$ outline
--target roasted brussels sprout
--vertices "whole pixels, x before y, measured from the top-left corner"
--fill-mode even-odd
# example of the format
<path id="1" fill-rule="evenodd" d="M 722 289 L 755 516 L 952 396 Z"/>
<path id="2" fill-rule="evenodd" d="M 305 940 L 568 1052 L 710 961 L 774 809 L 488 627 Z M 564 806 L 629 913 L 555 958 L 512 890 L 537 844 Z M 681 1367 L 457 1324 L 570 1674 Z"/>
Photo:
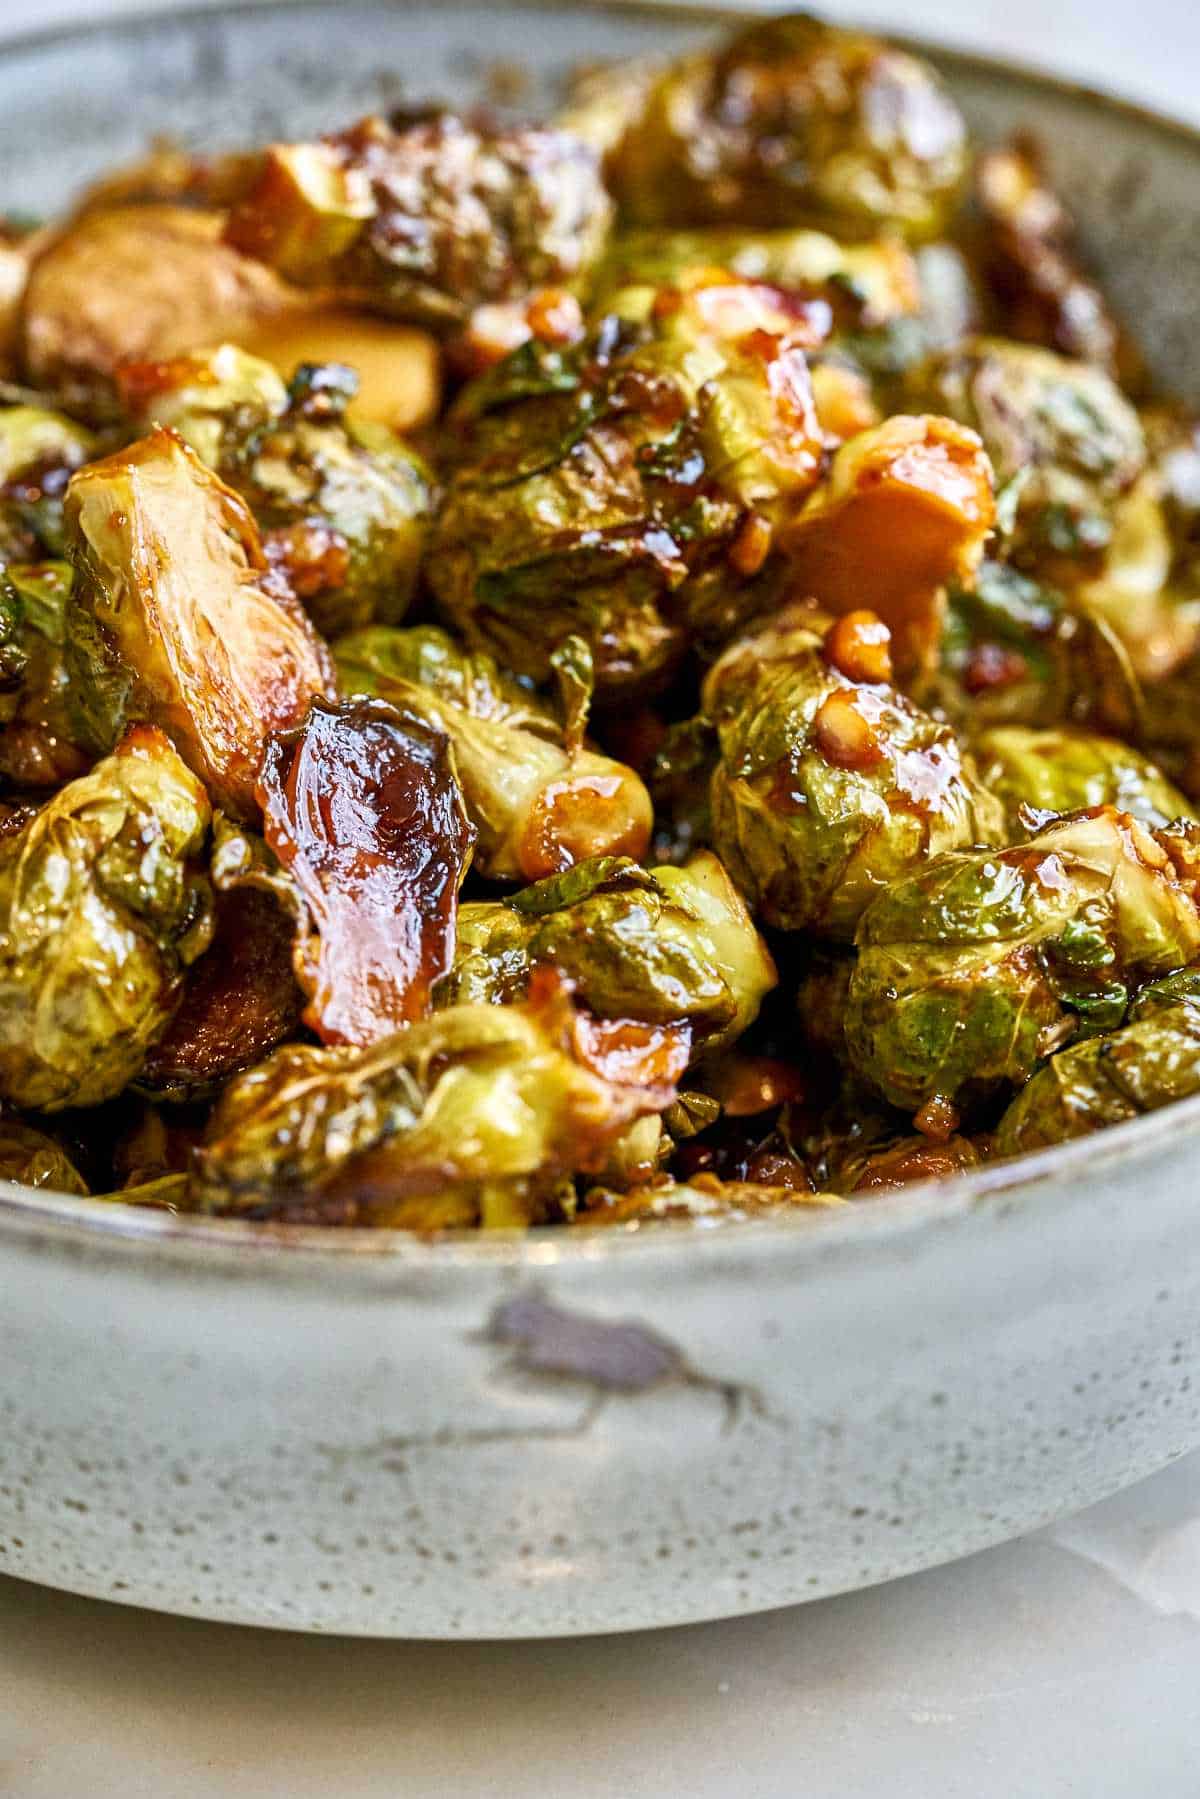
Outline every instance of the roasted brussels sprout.
<path id="1" fill-rule="evenodd" d="M 1092 1034 L 1121 1022 L 1132 986 L 1190 962 L 1200 950 L 1194 864 L 1200 829 L 1193 824 L 1157 834 L 1107 805 L 1055 822 L 1025 843 L 999 851 L 976 849 L 949 852 L 886 889 L 864 913 L 857 933 L 858 959 L 849 984 L 845 1025 L 850 1066 L 882 1097 L 911 1114 L 932 1102 L 966 1105 L 975 1097 L 1027 1079 L 1040 1059 L 1079 1034 Z"/>
<path id="2" fill-rule="evenodd" d="M 112 375 L 120 362 L 173 356 L 225 338 L 246 343 L 296 312 L 302 304 L 271 271 L 220 241 L 225 217 L 219 212 L 162 203 L 95 209 L 72 222 L 33 263 L 22 306 L 22 357 L 29 376 L 73 405 L 91 408 L 101 415 L 112 410 Z"/>
<path id="3" fill-rule="evenodd" d="M 422 461 L 383 426 L 348 426 L 344 412 L 358 385 L 353 371 L 339 366 L 301 366 L 288 388 L 270 364 L 225 343 L 214 349 L 166 362 L 122 365 L 116 378 L 136 429 L 171 426 L 221 478 L 248 502 L 262 531 L 268 562 L 282 571 L 319 629 L 329 637 L 380 618 L 397 620 L 412 596 L 431 508 L 431 479 Z"/>
<path id="4" fill-rule="evenodd" d="M 967 165 L 966 131 L 960 114 L 927 63 L 866 35 L 837 29 L 802 13 L 750 24 L 717 51 L 692 55 L 670 66 L 653 85 L 608 159 L 609 178 L 623 213 L 640 223 L 772 225 L 815 223 L 853 236 L 892 226 L 915 238 L 937 235 L 953 206 Z"/>
<path id="5" fill-rule="evenodd" d="M 0 1119 L 0 1181 L 12 1182 L 35 1188 L 77 1195 L 87 1195 L 88 1186 L 63 1148 L 45 1132 L 14 1119 Z"/>
<path id="6" fill-rule="evenodd" d="M 816 482 L 824 452 L 802 347 L 812 334 L 776 291 L 716 274 L 685 290 L 637 291 L 637 317 L 606 316 L 581 344 L 565 352 L 530 343 L 462 394 L 457 421 L 465 440 L 432 541 L 427 575 L 447 616 L 476 644 L 489 649 L 520 674 L 546 679 L 552 651 L 569 634 L 582 635 L 594 655 L 598 697 L 656 682 L 678 662 L 685 648 L 689 582 L 707 571 L 726 569 L 733 585 L 761 568 L 769 553 L 774 524 Z"/>
<path id="7" fill-rule="evenodd" d="M 474 833 L 465 815 L 448 741 L 439 731 L 381 701 L 361 699 L 335 708 L 315 701 L 302 728 L 268 738 L 256 792 L 263 816 L 266 848 L 246 834 L 226 830 L 214 859 L 214 877 L 221 889 L 258 888 L 273 895 L 292 917 L 295 929 L 294 973 L 309 1001 L 303 1017 L 326 1043 L 365 1046 L 427 1013 L 433 986 L 452 964 L 458 891 L 470 861 Z"/>
<path id="8" fill-rule="evenodd" d="M 458 1005 L 366 1048 L 286 1047 L 230 1085 L 215 1111 L 197 1166 L 197 1198 L 207 1209 L 288 1215 L 300 1208 L 311 1216 L 425 1228 L 460 1224 L 511 1225 L 543 1217 L 567 1175 L 602 1168 L 613 1143 L 633 1121 L 670 1103 L 670 1084 L 629 1086 L 589 1065 L 589 1048 L 570 1000 L 553 977 L 537 979 L 523 1005 Z"/>
<path id="9" fill-rule="evenodd" d="M 1172 517 L 1170 436 L 1151 447 L 1141 418 L 1104 370 L 1033 347 L 979 338 L 935 361 L 914 378 L 922 398 L 978 429 L 994 465 L 1000 491 L 1005 556 L 1023 570 L 1070 592 L 1120 638 L 1139 676 L 1156 681 L 1184 661 L 1200 640 L 1200 572 L 1180 551 Z"/>
<path id="10" fill-rule="evenodd" d="M 265 262 L 298 286 L 333 290 L 342 299 L 437 327 L 460 326 L 475 307 L 573 280 L 585 272 L 603 246 L 612 213 L 594 151 L 565 132 L 524 127 L 491 130 L 471 125 L 448 113 L 397 130 L 376 116 L 316 143 L 277 144 L 265 151 L 251 189 L 233 210 L 226 228 L 226 242 Z"/>
<path id="11" fill-rule="evenodd" d="M 72 572 L 68 564 L 53 561 L 35 564 L 11 563 L 0 569 L 0 786 L 31 790 L 56 787 L 86 771 L 90 758 L 77 742 L 69 679 L 65 663 L 65 609 L 71 590 Z"/>
<path id="12" fill-rule="evenodd" d="M 1110 537 L 1095 573 L 1080 582 L 1076 593 L 1095 615 L 1105 620 L 1122 642 L 1138 675 L 1147 682 L 1158 682 L 1184 664 L 1200 643 L 1200 569 L 1178 566 L 1176 550 L 1161 497 L 1158 471 L 1148 470 L 1112 508 Z"/>
<path id="13" fill-rule="evenodd" d="M 937 666 L 916 681 L 915 694 L 925 705 L 944 713 L 966 733 L 1007 725 L 1039 727 L 1070 723 L 1137 740 L 1143 733 L 1142 691 L 1122 642 L 1110 625 L 1077 595 L 1068 597 L 1006 564 L 985 559 L 971 588 L 950 588 Z"/>
<path id="14" fill-rule="evenodd" d="M 468 815 L 476 830 L 475 867 L 488 878 L 534 881 L 593 855 L 642 855 L 648 844 L 652 820 L 650 800 L 642 781 L 625 765 L 585 747 L 568 747 L 549 707 L 501 670 L 489 655 L 462 650 L 445 631 L 429 625 L 400 631 L 377 627 L 348 635 L 336 647 L 338 674 L 345 693 L 374 695 L 420 717 L 449 738 Z"/>
<path id="15" fill-rule="evenodd" d="M 735 880 L 768 925 L 849 939 L 864 908 L 879 889 L 943 850 L 999 839 L 1002 809 L 976 782 L 951 730 L 917 708 L 889 684 L 888 634 L 872 614 L 848 615 L 823 632 L 802 612 L 794 611 L 729 648 L 708 674 L 703 693 L 704 712 L 717 729 L 721 755 L 711 783 L 713 844 Z"/>
<path id="16" fill-rule="evenodd" d="M 1102 293 L 1084 276 L 1076 257 L 1073 223 L 1060 198 L 1047 183 L 1036 144 L 1025 138 L 981 155 L 976 172 L 976 193 L 980 211 L 982 262 L 988 285 L 997 303 L 1004 334 L 1116 372 L 1125 346 Z"/>
<path id="17" fill-rule="evenodd" d="M 1062 1049 L 1037 1072 L 1008 1107 L 995 1133 L 995 1153 L 1007 1156 L 1069 1140 L 1130 1119 L 1200 1092 L 1200 1000 L 1194 995 L 1145 1010 L 1120 1029 Z"/>
<path id="18" fill-rule="evenodd" d="M 670 288 L 700 270 L 724 270 L 741 279 L 765 284 L 800 297 L 821 296 L 837 314 L 846 312 L 858 329 L 874 329 L 918 311 L 921 295 L 918 266 L 911 252 L 892 235 L 860 243 L 842 243 L 823 232 L 808 229 L 750 230 L 741 225 L 693 230 L 634 229 L 615 236 L 594 275 L 588 299 L 593 312 L 601 312 L 631 287 Z"/>
<path id="19" fill-rule="evenodd" d="M 1147 446 L 1137 412 L 1104 370 L 1036 347 L 993 338 L 976 338 L 945 353 L 915 373 L 912 384 L 919 399 L 978 432 L 991 460 L 999 490 L 1011 489 L 1013 509 L 1012 553 L 1021 563 L 1060 581 L 1094 572 L 1096 556 L 1112 542 L 1116 501 L 1131 488 L 1146 464 Z"/>
<path id="20" fill-rule="evenodd" d="M 40 406 L 22 403 L 0 407 L 0 560 L 31 561 L 44 555 L 57 556 L 63 552 L 62 502 L 69 476 L 96 452 L 96 440 L 92 433 L 61 413 Z"/>
<path id="21" fill-rule="evenodd" d="M 869 605 L 890 628 L 898 668 L 906 674 L 930 662 L 939 637 L 947 583 L 971 584 L 995 519 L 991 467 L 976 434 L 945 418 L 896 416 L 844 443 L 834 456 L 828 480 L 815 491 L 782 536 L 793 590 L 812 597 L 837 614 Z"/>
<path id="22" fill-rule="evenodd" d="M 672 1220 L 700 1220 L 707 1224 L 757 1217 L 787 1211 L 796 1207 L 828 1209 L 843 1203 L 838 1195 L 756 1182 L 723 1180 L 701 1174 L 688 1183 L 664 1177 L 627 1190 L 612 1190 L 601 1185 L 590 1189 L 570 1222 L 576 1226 L 614 1227 L 631 1232 L 655 1223 Z"/>
<path id="23" fill-rule="evenodd" d="M 67 628 L 67 660 L 85 742 L 100 752 L 112 745 L 127 717 L 145 717 L 163 726 L 218 805 L 239 819 L 256 817 L 254 785 L 268 733 L 300 724 L 314 695 L 334 693 L 334 674 L 327 650 L 295 601 L 270 589 L 259 537 L 245 503 L 210 472 L 175 434 L 164 430 L 78 472 L 68 489 L 66 519 L 78 572 Z"/>
<path id="24" fill-rule="evenodd" d="M 549 965 L 571 982 L 581 1003 L 600 1017 L 679 1027 L 697 1055 L 729 1045 L 753 1023 L 764 995 L 776 984 L 775 968 L 743 902 L 714 854 L 700 850 L 681 866 L 663 866 L 649 873 L 626 858 L 598 858 L 522 890 L 506 902 L 477 902 L 461 907 L 454 970 L 439 992 L 439 1003 L 507 1002 L 526 991 L 533 969 Z"/>
<path id="25" fill-rule="evenodd" d="M 290 916 L 273 895 L 247 887 L 216 893 L 212 946 L 187 970 L 179 1006 L 159 1041 L 151 1048 L 138 1077 L 139 1090 L 173 1101 L 193 1101 L 217 1093 L 225 1080 L 260 1061 L 299 1028 L 304 998 L 293 973 L 294 926 Z"/>
<path id="26" fill-rule="evenodd" d="M 136 725 L 93 771 L 63 787 L 18 833 L 0 838 L 0 1097 L 17 1106 L 46 1110 L 95 1105 L 113 1096 L 137 1076 L 151 1045 L 162 1035 L 178 1002 L 181 970 L 206 949 L 211 931 L 211 899 L 198 865 L 211 815 L 205 792 L 159 730 Z"/>
<path id="27" fill-rule="evenodd" d="M 1010 836 L 1017 837 L 1046 823 L 1050 817 L 1108 804 L 1152 827 L 1163 827 L 1176 818 L 1196 818 L 1196 813 L 1185 798 L 1149 759 L 1121 740 L 1079 730 L 1049 729 L 1039 730 L 1010 725 L 983 733 L 974 744 L 983 783 L 1007 808 Z"/>
<path id="28" fill-rule="evenodd" d="M 941 1140 L 921 1133 L 913 1134 L 886 1130 L 849 1136 L 833 1146 L 824 1161 L 823 1175 L 832 1191 L 848 1196 L 894 1189 L 924 1181 L 949 1178 L 981 1167 L 983 1159 L 978 1146 L 968 1138 L 954 1133 Z"/>

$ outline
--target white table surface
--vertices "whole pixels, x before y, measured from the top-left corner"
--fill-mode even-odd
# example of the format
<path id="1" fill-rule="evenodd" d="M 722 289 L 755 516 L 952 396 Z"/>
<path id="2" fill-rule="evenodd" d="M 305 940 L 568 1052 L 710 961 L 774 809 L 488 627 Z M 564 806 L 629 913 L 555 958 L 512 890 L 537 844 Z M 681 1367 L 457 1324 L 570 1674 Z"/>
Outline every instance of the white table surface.
<path id="1" fill-rule="evenodd" d="M 381 1644 L 288 1636 L 161 1618 L 0 1580 L 0 1799 L 473 1799 L 491 1796 L 815 1799 L 1196 1799 L 1200 1791 L 1200 1454 L 1100 1507 L 1015 1544 L 869 1592 L 726 1624 L 564 1643 L 492 1645 Z M 1195 0 L 1054 0 L 892 0 L 825 0 L 824 8 L 1044 64 L 1200 118 L 1200 7 Z M 121 9 L 104 0 L 0 0 L 0 35 Z"/>

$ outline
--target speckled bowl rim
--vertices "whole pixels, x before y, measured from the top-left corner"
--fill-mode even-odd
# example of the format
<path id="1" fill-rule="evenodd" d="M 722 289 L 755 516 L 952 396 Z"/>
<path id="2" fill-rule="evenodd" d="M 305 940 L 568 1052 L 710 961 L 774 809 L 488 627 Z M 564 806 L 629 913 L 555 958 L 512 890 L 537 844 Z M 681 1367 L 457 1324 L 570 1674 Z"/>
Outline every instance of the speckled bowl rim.
<path id="1" fill-rule="evenodd" d="M 688 1255 L 717 1248 L 767 1250 L 785 1241 L 791 1252 L 818 1254 L 849 1241 L 875 1241 L 919 1234 L 984 1206 L 997 1217 L 1044 1186 L 1068 1190 L 1078 1181 L 1151 1156 L 1173 1138 L 1200 1151 L 1200 1094 L 1187 1100 L 1084 1138 L 962 1175 L 917 1183 L 876 1200 L 862 1199 L 831 1207 L 801 1205 L 760 1219 L 662 1220 L 646 1228 L 601 1227 L 520 1232 L 447 1231 L 432 1237 L 368 1226 L 341 1228 L 282 1224 L 164 1212 L 0 1182 L 0 1231 L 24 1235 L 73 1233 L 134 1251 L 166 1248 L 285 1255 L 320 1270 L 332 1257 L 341 1268 L 378 1263 L 539 1268 L 563 1262 L 608 1260 L 625 1255 Z M 1188 146 L 1200 161 L 1200 129 L 1161 111 L 1010 58 L 976 53 L 921 36 L 888 32 L 890 40 L 933 56 L 952 73 L 956 65 L 1084 103 Z M 332 0 L 257 0 L 249 7 L 222 0 L 159 13 L 133 7 L 94 22 L 61 24 L 9 38 L 0 47 L 0 64 L 29 52 L 79 39 L 243 17 L 249 11 L 329 9 Z M 748 22 L 755 10 L 694 1 L 656 5 L 650 0 L 570 0 L 576 10 L 720 25 Z M 379 10 L 413 11 L 421 0 L 391 0 Z M 524 6 L 559 11 L 562 0 L 521 0 Z M 458 0 L 441 0 L 441 10 L 454 11 Z"/>

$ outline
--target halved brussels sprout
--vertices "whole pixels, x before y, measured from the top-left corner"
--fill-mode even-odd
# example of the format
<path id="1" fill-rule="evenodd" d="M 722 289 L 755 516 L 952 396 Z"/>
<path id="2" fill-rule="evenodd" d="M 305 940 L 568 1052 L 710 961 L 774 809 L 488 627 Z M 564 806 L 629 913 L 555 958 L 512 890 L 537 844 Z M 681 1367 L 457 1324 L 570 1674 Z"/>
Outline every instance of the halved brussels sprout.
<path id="1" fill-rule="evenodd" d="M 612 213 L 594 151 L 565 132 L 527 127 L 485 128 L 444 113 L 397 130 L 377 116 L 317 142 L 272 145 L 261 157 L 254 182 L 228 219 L 226 241 L 303 287 L 323 289 L 388 314 L 440 327 L 461 325 L 476 306 L 572 280 L 584 273 L 603 246 Z"/>
<path id="2" fill-rule="evenodd" d="M 655 82 L 608 159 L 609 177 L 623 213 L 640 223 L 772 225 L 815 223 L 855 236 L 890 226 L 918 239 L 938 234 L 957 198 L 967 162 L 966 130 L 961 115 L 929 64 L 865 34 L 839 30 L 806 14 L 750 23 L 716 51 L 693 54 L 670 66 Z"/>
<path id="3" fill-rule="evenodd" d="M 476 902 L 461 907 L 454 969 L 439 993 L 439 1003 L 483 1002 L 506 1003 L 525 992 L 534 969 L 549 965 L 571 982 L 582 1004 L 600 1017 L 682 1028 L 698 1055 L 729 1045 L 753 1023 L 763 998 L 777 982 L 773 963 L 741 899 L 714 854 L 700 850 L 683 865 L 645 871 L 626 858 L 598 858 L 522 890 L 507 902 Z"/>
<path id="4" fill-rule="evenodd" d="M 256 789 L 267 849 L 247 834 L 224 831 L 214 863 L 214 877 L 223 891 L 255 886 L 274 895 L 294 920 L 294 972 L 309 1001 L 303 1018 L 326 1043 L 366 1046 L 428 1012 L 432 987 L 452 964 L 459 888 L 470 862 L 473 832 L 465 814 L 447 738 L 421 720 L 378 700 L 363 699 L 333 708 L 316 700 L 299 730 L 269 736 Z"/>
<path id="5" fill-rule="evenodd" d="M 0 569 L 0 785 L 29 790 L 56 787 L 86 771 L 90 758 L 78 742 L 65 656 L 65 611 L 71 591 L 72 571 L 67 563 L 51 561 L 34 564 L 11 563 Z"/>
<path id="6" fill-rule="evenodd" d="M 232 1083 L 217 1106 L 197 1166 L 197 1198 L 206 1209 L 291 1215 L 300 1207 L 314 1217 L 427 1228 L 448 1224 L 518 1224 L 540 1217 L 571 1173 L 602 1168 L 613 1144 L 635 1119 L 662 1109 L 673 1097 L 670 1084 L 627 1086 L 592 1069 L 571 1001 L 551 976 L 537 981 L 523 1005 L 457 1005 L 365 1049 L 289 1046 Z"/>
<path id="7" fill-rule="evenodd" d="M 86 1195 L 89 1188 L 62 1146 L 46 1133 L 15 1119 L 0 1119 L 0 1179 L 35 1188 L 69 1194 Z"/>
<path id="8" fill-rule="evenodd" d="M 858 960 L 850 981 L 844 1024 L 851 1068 L 889 1102 L 913 1114 L 930 1102 L 969 1103 L 973 1097 L 1028 1078 L 1040 1059 L 1080 1033 L 1095 1033 L 1121 1021 L 1133 984 L 1189 963 L 1200 951 L 1194 860 L 1200 847 L 1200 827 L 1188 825 L 1157 834 L 1111 807 L 1100 807 L 1053 823 L 1025 843 L 999 851 L 972 849 L 946 853 L 882 893 L 863 915 L 858 932 Z"/>
<path id="9" fill-rule="evenodd" d="M 456 465 L 427 559 L 428 577 L 445 612 L 473 643 L 488 648 L 517 673 L 545 680 L 554 648 L 572 633 L 584 638 L 594 657 L 598 697 L 653 684 L 677 664 L 685 648 L 690 584 L 707 573 L 736 586 L 764 566 L 776 523 L 818 479 L 824 451 L 802 346 L 812 335 L 777 291 L 712 273 L 685 289 L 637 290 L 631 316 L 603 318 L 583 343 L 565 351 L 530 343 L 462 392 L 455 426 Z"/>
<path id="10" fill-rule="evenodd" d="M 869 605 L 891 629 L 897 666 L 906 673 L 927 664 L 940 634 L 947 583 L 970 584 L 982 560 L 983 546 L 995 522 L 992 471 L 977 434 L 945 418 L 896 416 L 844 443 L 834 456 L 828 479 L 811 496 L 782 536 L 793 591 L 810 596 L 835 614 Z"/>
<path id="11" fill-rule="evenodd" d="M 78 573 L 67 630 L 67 657 L 85 742 L 101 751 L 111 746 L 127 717 L 145 717 L 163 726 L 218 805 L 240 819 L 257 817 L 254 787 L 267 736 L 300 724 L 314 696 L 336 692 L 330 654 L 293 598 L 277 595 L 268 584 L 259 535 L 244 501 L 215 476 L 173 432 L 163 430 L 77 473 L 68 489 L 66 516 Z"/>
<path id="12" fill-rule="evenodd" d="M 995 1134 L 995 1153 L 1007 1156 L 1069 1140 L 1133 1118 L 1200 1092 L 1200 999 L 1193 996 L 1147 1010 L 1117 1030 L 1060 1050 L 1035 1074 L 1005 1112 Z"/>
<path id="13" fill-rule="evenodd" d="M 974 746 L 983 783 L 1006 807 L 1011 835 L 1017 837 L 1047 822 L 1049 817 L 1109 804 L 1152 827 L 1163 827 L 1175 819 L 1198 817 L 1186 799 L 1148 758 L 1121 740 L 1079 730 L 1050 729 L 1040 730 L 1014 726 L 989 730 L 977 738 Z"/>
<path id="14" fill-rule="evenodd" d="M 916 707 L 887 682 L 886 634 L 874 619 L 860 663 L 844 646 L 856 623 L 849 616 L 823 632 L 811 616 L 794 609 L 765 629 L 732 645 L 710 671 L 703 690 L 704 712 L 717 729 L 721 757 L 711 781 L 713 846 L 765 922 L 780 928 L 851 938 L 860 914 L 879 889 L 943 850 L 999 839 L 1002 809 L 978 784 L 950 729 Z"/>
<path id="15" fill-rule="evenodd" d="M 632 768 L 588 748 L 565 747 L 552 711 L 520 684 L 504 674 L 489 655 L 464 650 L 436 626 L 394 630 L 378 627 L 347 635 L 336 645 L 339 679 L 346 694 L 371 694 L 423 718 L 450 739 L 467 813 L 477 831 L 475 865 L 482 874 L 497 880 L 537 880 L 593 855 L 643 855 L 649 840 L 653 812 L 646 789 Z"/>
<path id="16" fill-rule="evenodd" d="M 287 388 L 271 364 L 227 344 L 168 362 L 123 365 L 117 374 L 121 395 L 138 430 L 169 425 L 252 507 L 270 564 L 282 571 L 321 631 L 329 637 L 377 618 L 399 619 L 412 596 L 431 509 L 431 479 L 422 461 L 382 425 L 348 425 L 344 412 L 358 385 L 353 371 L 339 366 L 302 366 Z"/>
<path id="17" fill-rule="evenodd" d="M 178 1000 L 181 971 L 206 948 L 211 932 L 211 897 L 197 866 L 211 818 L 207 796 L 160 731 L 144 726 L 131 728 L 112 755 L 60 790 L 19 832 L 0 838 L 0 1096 L 17 1106 L 47 1110 L 96 1105 L 120 1092 L 140 1071 L 150 1046 L 163 1034 Z"/>

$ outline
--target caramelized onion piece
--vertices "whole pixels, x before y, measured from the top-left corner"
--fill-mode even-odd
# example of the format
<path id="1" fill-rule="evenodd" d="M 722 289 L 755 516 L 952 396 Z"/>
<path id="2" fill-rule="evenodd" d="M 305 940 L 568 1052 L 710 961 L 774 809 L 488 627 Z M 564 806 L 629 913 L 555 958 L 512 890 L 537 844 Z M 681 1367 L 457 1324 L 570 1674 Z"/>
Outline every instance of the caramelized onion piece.
<path id="1" fill-rule="evenodd" d="M 445 735 L 381 702 L 363 700 L 336 708 L 316 701 L 300 731 L 270 738 L 257 791 L 264 817 L 265 839 L 296 888 L 306 916 L 295 948 L 296 975 L 309 1000 L 304 1019 L 326 1043 L 367 1046 L 428 1012 L 432 985 L 452 965 L 458 893 L 474 844 Z"/>

